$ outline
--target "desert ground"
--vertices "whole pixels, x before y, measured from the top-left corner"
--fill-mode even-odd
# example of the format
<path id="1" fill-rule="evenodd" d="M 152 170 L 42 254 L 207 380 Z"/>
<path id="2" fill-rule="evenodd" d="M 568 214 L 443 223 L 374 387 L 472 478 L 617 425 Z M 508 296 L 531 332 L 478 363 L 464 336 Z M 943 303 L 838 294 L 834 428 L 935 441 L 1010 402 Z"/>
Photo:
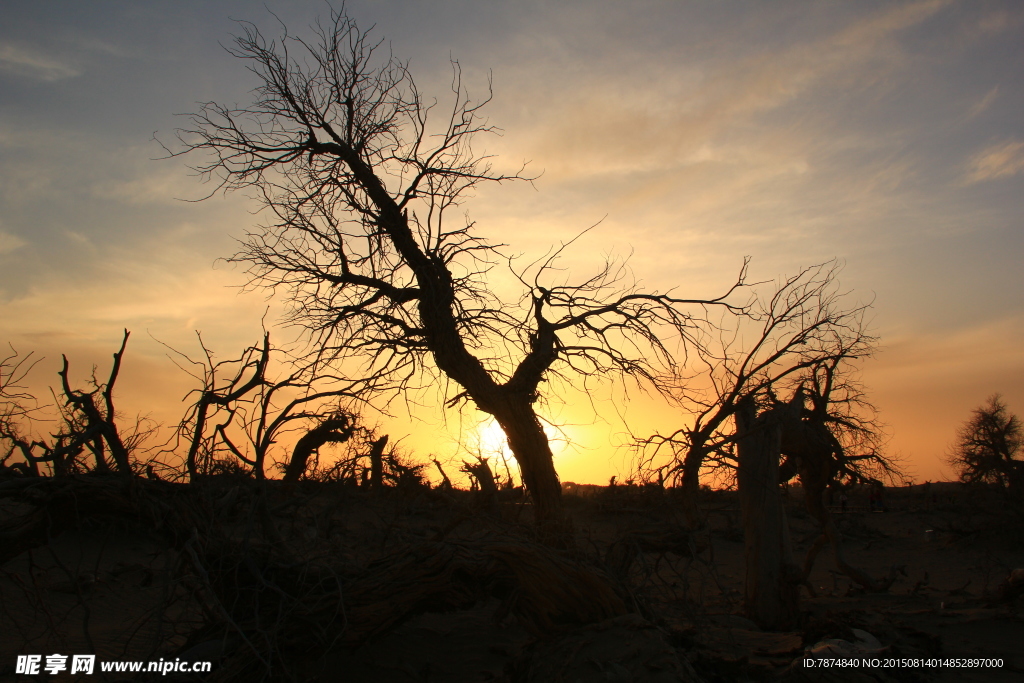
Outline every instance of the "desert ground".
<path id="1" fill-rule="evenodd" d="M 829 550 L 822 551 L 801 597 L 801 624 L 788 632 L 763 632 L 743 616 L 743 541 L 735 493 L 704 491 L 702 504 L 710 530 L 710 543 L 684 531 L 673 489 L 565 485 L 564 501 L 570 520 L 559 543 L 538 540 L 528 506 L 510 490 L 493 499 L 476 492 L 422 488 L 369 491 L 339 484 L 302 482 L 293 486 L 217 476 L 188 486 L 157 481 L 83 477 L 66 479 L 12 478 L 0 486 L 0 681 L 33 680 L 15 673 L 16 654 L 95 653 L 99 660 L 209 660 L 215 663 L 206 677 L 139 675 L 133 680 L 291 680 L 408 682 L 447 681 L 1024 681 L 1024 598 L 1008 577 L 1024 564 L 1024 513 L 1000 492 L 941 483 L 887 490 L 880 511 L 869 511 L 867 491 L 852 490 L 846 511 L 834 508 L 849 562 L 876 577 L 895 571 L 896 579 L 884 593 L 866 593 L 838 571 Z M 880 658 L 1001 658 L 1002 668 L 905 668 L 807 669 L 803 660 L 830 647 L 845 647 Z M 786 492 L 791 537 L 798 560 L 818 535 L 816 523 L 804 510 L 798 488 Z M 79 680 L 130 680 L 125 674 L 95 674 Z"/>

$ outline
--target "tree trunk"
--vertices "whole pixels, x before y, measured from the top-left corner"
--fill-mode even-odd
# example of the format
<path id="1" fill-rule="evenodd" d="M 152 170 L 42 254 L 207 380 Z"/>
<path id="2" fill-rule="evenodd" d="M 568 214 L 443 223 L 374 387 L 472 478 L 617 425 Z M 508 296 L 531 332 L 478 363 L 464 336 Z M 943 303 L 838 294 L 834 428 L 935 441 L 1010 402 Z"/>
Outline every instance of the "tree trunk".
<path id="1" fill-rule="evenodd" d="M 700 489 L 699 474 L 705 453 L 705 446 L 703 440 L 699 443 L 693 442 L 689 447 L 683 460 L 682 494 L 682 506 L 687 525 L 692 532 L 704 527 L 704 519 L 700 512 L 698 498 Z"/>
<path id="2" fill-rule="evenodd" d="M 474 488 L 479 487 L 478 503 L 482 509 L 494 512 L 497 508 L 497 494 L 498 490 L 494 476 L 487 459 L 477 454 L 475 462 L 465 462 L 462 471 L 470 475 L 475 481 Z"/>
<path id="3" fill-rule="evenodd" d="M 520 466 L 524 485 L 532 497 L 535 518 L 539 525 L 555 528 L 562 522 L 561 487 L 553 462 L 553 457 L 548 438 L 530 402 L 524 400 L 515 402 L 509 401 L 493 414 L 506 435 L 510 449 Z"/>
<path id="4" fill-rule="evenodd" d="M 440 462 L 436 459 L 432 459 L 432 461 L 435 465 L 442 477 L 442 482 L 441 487 L 443 490 L 450 491 L 454 488 L 448 476 L 444 470 Z"/>
<path id="5" fill-rule="evenodd" d="M 738 408 L 736 416 L 737 425 L 738 483 L 744 532 L 746 574 L 745 579 L 745 609 L 748 617 L 766 629 L 785 630 L 795 627 L 799 613 L 798 592 L 800 573 L 793 560 L 788 527 L 779 489 L 778 474 L 782 427 L 773 410 L 757 418 L 753 400 L 745 400 Z"/>
<path id="6" fill-rule="evenodd" d="M 378 491 L 383 488 L 383 456 L 384 450 L 389 439 L 389 435 L 384 435 L 371 443 L 370 462 L 371 460 L 370 479 L 370 486 L 372 490 Z"/>
<path id="7" fill-rule="evenodd" d="M 353 421 L 346 415 L 340 414 L 328 418 L 318 425 L 305 433 L 295 444 L 292 456 L 286 468 L 282 481 L 289 482 L 297 482 L 305 472 L 308 460 L 317 449 L 328 443 L 344 443 L 351 437 L 354 431 Z"/>

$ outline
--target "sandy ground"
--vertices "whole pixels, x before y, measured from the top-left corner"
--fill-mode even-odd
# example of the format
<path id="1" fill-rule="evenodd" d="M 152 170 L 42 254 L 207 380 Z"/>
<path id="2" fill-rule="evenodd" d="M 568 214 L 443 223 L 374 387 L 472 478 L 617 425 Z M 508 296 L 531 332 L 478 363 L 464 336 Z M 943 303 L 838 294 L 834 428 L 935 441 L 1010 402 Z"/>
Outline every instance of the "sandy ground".
<path id="1" fill-rule="evenodd" d="M 576 557 L 600 567 L 616 544 L 640 548 L 627 579 L 631 614 L 554 634 L 537 634 L 506 610 L 501 599 L 483 596 L 470 607 L 439 613 L 422 604 L 407 619 L 355 647 L 335 647 L 303 660 L 291 670 L 296 680 L 410 682 L 437 681 L 740 681 L 745 680 L 1024 681 L 1024 602 L 999 596 L 1011 570 L 1024 566 L 1024 524 L 1018 510 L 996 496 L 935 487 L 889 492 L 885 512 L 862 512 L 853 498 L 849 512 L 837 514 L 849 562 L 877 577 L 898 565 L 903 571 L 886 594 L 866 594 L 837 572 L 828 549 L 821 552 L 809 581 L 816 595 L 801 589 L 803 624 L 789 633 L 765 633 L 742 616 L 743 543 L 732 493 L 709 493 L 704 503 L 713 532 L 713 547 L 695 557 L 638 542 L 656 530 L 671 528 L 679 512 L 670 494 L 621 488 L 565 498 L 576 536 Z M 0 566 L 0 681 L 30 680 L 13 674 L 16 654 L 93 653 L 106 660 L 170 658 L 183 655 L 220 661 L 248 645 L 237 640 L 197 639 L 198 627 L 222 616 L 205 614 L 191 557 L 154 529 L 121 520 L 90 519 Z M 451 538 L 476 539 L 525 533 L 528 508 L 511 501 L 487 512 L 436 497 L 379 497 L 326 490 L 281 514 L 275 527 L 292 547 L 329 554 L 332 560 L 358 569 L 385 554 L 444 532 Z M 865 632 L 876 640 L 873 658 L 990 658 L 1003 660 L 1002 668 L 956 669 L 951 668 L 810 670 L 801 665 L 806 652 L 829 638 L 854 642 Z M 791 531 L 798 559 L 818 534 L 795 494 L 789 501 Z M 0 522 L 6 530 L 32 507 L 26 501 L 0 500 Z M 228 516 L 241 543 L 254 523 L 241 503 Z M 105 680 L 99 674 L 79 680 Z"/>

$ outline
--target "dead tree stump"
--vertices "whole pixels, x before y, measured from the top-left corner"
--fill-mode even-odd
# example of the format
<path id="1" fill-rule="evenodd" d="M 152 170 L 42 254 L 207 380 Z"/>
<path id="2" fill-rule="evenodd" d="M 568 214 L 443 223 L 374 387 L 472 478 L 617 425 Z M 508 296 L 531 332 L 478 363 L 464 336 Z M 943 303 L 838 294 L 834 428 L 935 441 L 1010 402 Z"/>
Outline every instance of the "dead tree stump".
<path id="1" fill-rule="evenodd" d="M 755 403 L 749 399 L 738 407 L 736 419 L 739 437 L 737 441 L 738 467 L 737 475 L 744 534 L 745 556 L 745 613 L 764 629 L 783 630 L 792 628 L 798 620 L 800 571 L 794 563 L 788 525 L 779 488 L 779 462 L 782 432 L 782 426 L 775 408 L 757 416 Z"/>

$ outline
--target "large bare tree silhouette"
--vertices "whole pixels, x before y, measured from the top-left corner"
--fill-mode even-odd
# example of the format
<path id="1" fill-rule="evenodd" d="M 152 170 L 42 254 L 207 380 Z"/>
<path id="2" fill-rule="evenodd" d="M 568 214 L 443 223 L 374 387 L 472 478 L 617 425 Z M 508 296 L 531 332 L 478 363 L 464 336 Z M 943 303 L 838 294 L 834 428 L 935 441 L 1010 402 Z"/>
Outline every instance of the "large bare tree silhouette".
<path id="1" fill-rule="evenodd" d="M 459 65 L 454 60 L 450 106 L 440 114 L 437 102 L 424 100 L 408 69 L 342 11 L 332 11 L 328 21 L 313 26 L 314 39 L 306 40 L 283 32 L 277 40 L 267 40 L 254 25 L 245 23 L 230 52 L 245 61 L 259 80 L 252 103 L 239 109 L 207 102 L 178 136 L 184 147 L 171 153 L 205 152 L 211 155 L 196 169 L 218 183 L 218 189 L 255 191 L 272 220 L 250 233 L 233 261 L 248 264 L 252 285 L 286 290 L 291 306 L 289 320 L 310 332 L 310 364 L 360 364 L 364 379 L 398 394 L 431 378 L 444 388 L 450 408 L 467 400 L 501 424 L 541 521 L 559 516 L 561 492 L 548 439 L 536 409 L 542 383 L 559 373 L 571 379 L 615 372 L 654 380 L 657 363 L 671 361 L 681 346 L 698 341 L 709 305 L 741 310 L 729 298 L 743 282 L 743 276 L 719 298 L 695 299 L 637 289 L 624 265 L 607 261 L 595 276 L 573 281 L 555 266 L 566 244 L 524 268 L 480 235 L 473 222 L 448 218 L 480 183 L 527 179 L 522 172 L 500 173 L 471 146 L 476 136 L 498 132 L 480 113 L 490 96 L 474 102 L 463 85 Z M 499 301 L 488 275 L 496 266 L 510 268 L 523 289 L 519 300 Z"/>

